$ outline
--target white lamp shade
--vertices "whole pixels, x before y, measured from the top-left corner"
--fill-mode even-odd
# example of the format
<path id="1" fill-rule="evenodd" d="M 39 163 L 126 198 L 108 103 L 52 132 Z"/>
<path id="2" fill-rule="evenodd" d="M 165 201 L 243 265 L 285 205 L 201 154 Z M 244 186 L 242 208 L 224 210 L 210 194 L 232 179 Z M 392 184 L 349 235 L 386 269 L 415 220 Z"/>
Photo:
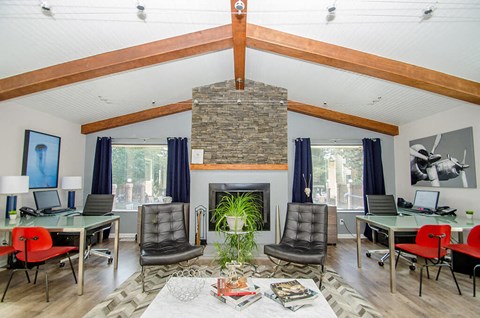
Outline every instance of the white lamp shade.
<path id="1" fill-rule="evenodd" d="M 28 193 L 29 191 L 29 177 L 27 176 L 0 176 L 0 194 L 13 194 Z"/>
<path id="2" fill-rule="evenodd" d="M 62 189 L 67 190 L 73 190 L 82 189 L 82 177 L 80 176 L 66 176 L 62 178 Z"/>

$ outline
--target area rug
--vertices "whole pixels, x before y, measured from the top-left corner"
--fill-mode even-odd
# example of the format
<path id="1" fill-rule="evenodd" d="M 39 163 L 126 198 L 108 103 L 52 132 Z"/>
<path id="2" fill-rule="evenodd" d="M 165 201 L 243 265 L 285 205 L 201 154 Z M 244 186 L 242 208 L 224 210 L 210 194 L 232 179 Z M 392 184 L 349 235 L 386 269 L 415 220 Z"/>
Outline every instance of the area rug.
<path id="1" fill-rule="evenodd" d="M 141 279 L 140 272 L 136 272 L 103 301 L 96 306 L 83 317 L 89 318 L 106 317 L 140 317 L 164 285 L 171 274 L 181 269 L 178 265 L 165 266 L 151 267 L 146 273 L 146 290 L 157 289 L 150 292 L 142 293 Z M 327 270 L 323 275 L 317 267 L 300 267 L 289 265 L 276 272 L 274 277 L 297 278 L 311 278 L 319 285 L 321 279 L 321 292 L 338 317 L 383 317 L 365 298 L 360 295 L 350 286 L 343 281 L 342 277 L 332 270 Z M 249 266 L 244 269 L 244 275 L 262 278 L 269 277 L 273 271 L 273 266 L 261 265 L 257 267 Z M 195 265 L 191 267 L 205 272 L 206 277 L 220 277 L 222 273 L 219 266 L 205 266 Z"/>

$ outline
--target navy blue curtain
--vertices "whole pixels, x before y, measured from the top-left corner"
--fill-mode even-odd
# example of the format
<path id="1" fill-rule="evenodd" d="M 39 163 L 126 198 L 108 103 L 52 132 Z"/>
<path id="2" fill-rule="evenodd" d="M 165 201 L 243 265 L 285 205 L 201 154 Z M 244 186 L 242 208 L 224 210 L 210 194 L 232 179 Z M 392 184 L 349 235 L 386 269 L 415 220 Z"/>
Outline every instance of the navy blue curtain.
<path id="1" fill-rule="evenodd" d="M 381 144 L 380 139 L 368 139 L 366 138 L 362 140 L 363 145 L 364 157 L 363 180 L 364 200 L 365 214 L 368 214 L 368 208 L 366 200 L 366 195 L 385 195 L 385 188 L 381 150 Z M 370 240 L 372 240 L 372 233 L 370 227 L 367 225 L 363 234 Z"/>
<path id="2" fill-rule="evenodd" d="M 166 195 L 172 197 L 172 202 L 181 202 L 190 203 L 190 175 L 188 153 L 188 142 L 187 138 L 168 138 L 168 149 L 167 172 Z"/>
<path id="3" fill-rule="evenodd" d="M 94 163 L 91 193 L 94 194 L 112 194 L 112 146 L 111 137 L 98 137 L 97 140 Z"/>
<path id="4" fill-rule="evenodd" d="M 310 138 L 297 138 L 295 141 L 295 161 L 293 181 L 292 202 L 297 202 L 301 203 L 308 202 L 312 202 L 312 192 L 311 194 L 313 178 L 312 173 L 312 160 Z M 310 192 L 308 196 L 307 195 L 305 189 L 310 188 Z"/>

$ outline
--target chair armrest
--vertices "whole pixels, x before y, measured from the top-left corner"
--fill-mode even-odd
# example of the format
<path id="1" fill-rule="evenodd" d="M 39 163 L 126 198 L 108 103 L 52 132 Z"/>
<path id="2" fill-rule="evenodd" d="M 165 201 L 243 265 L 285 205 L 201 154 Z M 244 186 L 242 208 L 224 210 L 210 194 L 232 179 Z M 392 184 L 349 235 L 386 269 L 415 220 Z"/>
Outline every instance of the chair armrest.
<path id="1" fill-rule="evenodd" d="M 69 217 L 70 216 L 81 216 L 82 214 L 83 213 L 77 211 L 75 212 L 68 213 L 63 216 L 65 216 Z"/>

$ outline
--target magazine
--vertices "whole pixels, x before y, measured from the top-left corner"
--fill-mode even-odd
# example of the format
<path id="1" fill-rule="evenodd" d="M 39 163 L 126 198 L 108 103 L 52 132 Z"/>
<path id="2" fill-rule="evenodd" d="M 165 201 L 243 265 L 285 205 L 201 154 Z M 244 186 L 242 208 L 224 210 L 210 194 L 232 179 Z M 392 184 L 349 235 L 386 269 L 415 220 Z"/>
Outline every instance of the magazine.
<path id="1" fill-rule="evenodd" d="M 252 284 L 254 293 L 253 294 L 250 290 L 248 294 L 227 295 L 219 294 L 218 291 L 217 284 L 212 284 L 211 287 L 211 291 L 215 293 L 218 296 L 223 297 L 227 300 L 226 301 L 234 305 L 236 305 L 250 298 L 251 296 L 256 294 L 260 292 L 260 287 L 251 283 Z"/>
<path id="2" fill-rule="evenodd" d="M 257 294 L 256 287 L 253 282 L 245 277 L 241 277 L 238 281 L 237 285 L 235 287 L 229 286 L 226 278 L 218 278 L 216 287 L 218 296 L 239 296 Z"/>
<path id="3" fill-rule="evenodd" d="M 297 305 L 302 305 L 311 303 L 314 299 L 318 297 L 318 293 L 302 285 L 296 280 L 281 282 L 277 283 L 273 283 L 270 285 L 273 292 L 278 298 L 285 307 L 289 307 Z"/>
<path id="4" fill-rule="evenodd" d="M 213 290 L 211 290 L 210 293 L 212 296 L 226 304 L 239 311 L 244 309 L 246 308 L 260 299 L 261 299 L 262 295 L 261 293 L 251 295 L 243 296 L 242 301 L 238 303 L 233 303 L 227 300 L 227 299 L 231 297 L 232 296 L 220 296 Z"/>
<path id="5" fill-rule="evenodd" d="M 279 304 L 283 306 L 282 302 L 281 302 L 275 294 L 271 291 L 265 291 L 264 294 L 267 298 L 271 299 Z M 293 305 L 295 306 L 285 307 L 292 311 L 294 311 L 294 312 L 303 307 L 303 305 Z"/>

